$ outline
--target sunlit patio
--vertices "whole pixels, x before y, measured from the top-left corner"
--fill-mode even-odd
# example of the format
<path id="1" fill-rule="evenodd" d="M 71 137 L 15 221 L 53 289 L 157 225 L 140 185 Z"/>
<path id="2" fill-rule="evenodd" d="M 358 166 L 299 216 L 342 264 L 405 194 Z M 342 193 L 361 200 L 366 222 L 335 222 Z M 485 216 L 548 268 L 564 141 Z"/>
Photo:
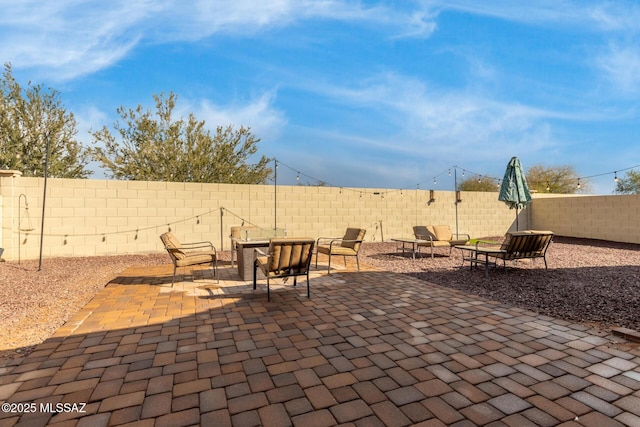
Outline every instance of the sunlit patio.
<path id="1" fill-rule="evenodd" d="M 0 425 L 233 425 L 469 425 L 585 425 L 636 425 L 640 424 L 640 357 L 613 344 L 621 339 L 591 328 L 518 309 L 366 265 L 357 273 L 354 264 L 337 264 L 330 276 L 322 263 L 311 275 L 311 299 L 306 298 L 306 284 L 277 283 L 271 290 L 271 302 L 267 302 L 264 280 L 254 292 L 251 282 L 240 281 L 237 269 L 223 262 L 215 279 L 209 270 L 184 271 L 171 288 L 172 265 L 128 269 L 114 280 L 74 317 L 24 359 L 7 360 L 0 370 L 0 399 L 6 401 Z"/>

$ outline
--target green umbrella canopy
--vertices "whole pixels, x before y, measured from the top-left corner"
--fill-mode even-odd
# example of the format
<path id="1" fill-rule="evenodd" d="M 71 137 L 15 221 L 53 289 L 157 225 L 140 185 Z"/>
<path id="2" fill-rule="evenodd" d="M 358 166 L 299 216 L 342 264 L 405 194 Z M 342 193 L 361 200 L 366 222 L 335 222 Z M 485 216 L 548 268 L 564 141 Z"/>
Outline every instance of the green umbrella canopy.
<path id="1" fill-rule="evenodd" d="M 498 200 L 504 202 L 512 209 L 521 209 L 531 202 L 532 199 L 520 161 L 517 157 L 512 157 L 507 166 L 504 177 L 501 184 Z"/>

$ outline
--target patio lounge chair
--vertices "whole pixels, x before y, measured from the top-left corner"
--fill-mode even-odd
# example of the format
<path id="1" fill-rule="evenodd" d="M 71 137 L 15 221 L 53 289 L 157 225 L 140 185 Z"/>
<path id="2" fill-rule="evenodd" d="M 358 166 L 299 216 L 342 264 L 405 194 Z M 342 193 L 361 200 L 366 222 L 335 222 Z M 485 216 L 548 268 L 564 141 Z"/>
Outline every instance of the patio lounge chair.
<path id="1" fill-rule="evenodd" d="M 172 288 L 174 283 L 177 268 L 181 267 L 206 264 L 211 264 L 213 269 L 214 276 L 216 276 L 217 264 L 217 255 L 216 250 L 212 243 L 208 241 L 187 243 L 182 243 L 176 238 L 174 234 L 170 232 L 165 232 L 160 237 L 171 259 L 174 266 L 172 281 Z"/>
<path id="2" fill-rule="evenodd" d="M 413 229 L 415 238 L 425 242 L 418 242 L 418 248 L 423 247 L 430 247 L 431 253 L 431 258 L 434 258 L 434 247 L 449 247 L 449 257 L 454 246 L 466 244 L 470 239 L 469 234 L 460 234 L 454 235 L 448 225 L 430 225 L 428 226 L 414 226 Z"/>
<path id="3" fill-rule="evenodd" d="M 296 281 L 297 276 L 306 275 L 307 281 L 307 297 L 310 297 L 310 288 L 309 273 L 311 260 L 315 241 L 310 238 L 273 238 L 270 241 L 267 255 L 258 249 L 255 250 L 257 255 L 254 262 L 253 275 L 253 289 L 255 290 L 257 286 L 257 269 L 259 268 L 266 277 L 268 299 L 270 302 L 270 279 L 275 278 L 285 278 L 293 276 L 294 280 L 294 286 L 298 285 Z"/>
<path id="4" fill-rule="evenodd" d="M 545 265 L 545 269 L 548 269 L 546 257 L 546 253 L 553 239 L 554 233 L 550 231 L 525 230 L 527 231 L 507 233 L 504 241 L 500 247 L 500 252 L 489 253 L 488 256 L 496 259 L 494 260 L 502 259 L 505 267 L 507 261 L 516 261 L 522 259 L 542 258 Z"/>
<path id="5" fill-rule="evenodd" d="M 339 255 L 343 256 L 346 265 L 346 256 L 355 256 L 358 270 L 360 270 L 358 256 L 360 247 L 366 233 L 366 229 L 356 228 L 347 228 L 345 235 L 341 238 L 320 237 L 317 241 L 316 260 L 316 268 L 318 261 L 318 254 L 320 253 L 328 255 L 329 259 L 328 264 L 328 272 L 330 275 L 331 257 L 334 255 Z"/>

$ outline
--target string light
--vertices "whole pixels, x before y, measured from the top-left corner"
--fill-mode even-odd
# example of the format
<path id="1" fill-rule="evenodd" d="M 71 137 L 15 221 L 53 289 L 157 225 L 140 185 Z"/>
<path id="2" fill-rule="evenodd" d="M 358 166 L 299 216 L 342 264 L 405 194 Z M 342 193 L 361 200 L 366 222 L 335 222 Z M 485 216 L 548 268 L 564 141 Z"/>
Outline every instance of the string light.
<path id="1" fill-rule="evenodd" d="M 583 177 L 578 177 L 576 187 L 581 190 L 581 184 L 583 180 L 596 177 L 613 174 L 616 184 L 619 180 L 617 172 L 640 168 L 640 164 L 624 169 L 619 169 L 614 171 Z M 134 233 L 134 240 L 138 240 L 140 229 L 133 230 L 91 234 L 80 234 L 71 236 L 101 236 L 102 243 L 107 241 L 107 235 L 112 235 L 128 233 Z M 478 175 L 478 182 L 481 182 L 483 177 L 488 178 L 491 180 L 495 179 L 500 187 L 501 180 L 497 178 L 487 177 L 486 175 L 482 175 L 469 171 L 473 175 Z M 437 177 L 446 174 L 451 177 L 451 167 L 441 173 L 434 176 L 433 181 L 434 185 L 437 184 Z M 184 222 L 188 220 L 196 219 L 196 225 L 201 223 L 200 217 L 202 214 L 194 217 L 186 218 L 178 222 Z M 57 235 L 62 237 L 65 245 L 70 236 L 66 235 Z M 365 191 L 353 189 L 359 192 L 359 197 L 362 198 L 364 194 L 369 194 Z M 548 180 L 546 183 L 546 190 L 550 192 L 552 188 Z M 143 229 L 143 230 L 152 229 L 158 229 L 159 225 L 155 225 Z M 300 176 L 304 174 L 296 170 L 296 179 L 299 180 Z M 169 232 L 172 232 L 171 222 L 166 225 Z M 280 167 L 281 162 L 276 161 L 276 168 Z M 466 169 L 462 169 L 462 176 L 464 177 L 466 173 Z M 308 177 L 324 184 L 326 183 L 315 178 Z M 345 190 L 350 190 L 339 187 L 340 194 Z M 400 195 L 404 195 L 404 189 L 399 189 Z M 416 190 L 420 191 L 420 182 L 416 186 Z M 384 193 L 377 193 L 384 198 Z M 458 166 L 452 167 L 457 170 Z M 213 211 L 208 211 L 205 215 Z"/>

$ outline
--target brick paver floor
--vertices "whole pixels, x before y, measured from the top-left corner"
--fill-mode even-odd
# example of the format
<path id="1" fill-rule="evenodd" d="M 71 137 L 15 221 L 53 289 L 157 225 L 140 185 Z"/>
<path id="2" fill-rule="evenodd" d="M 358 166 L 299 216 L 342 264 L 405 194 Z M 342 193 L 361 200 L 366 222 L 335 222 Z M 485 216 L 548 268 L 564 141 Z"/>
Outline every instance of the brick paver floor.
<path id="1" fill-rule="evenodd" d="M 87 306 L 26 358 L 6 361 L 0 368 L 0 425 L 130 426 L 331 426 L 335 425 L 440 426 L 640 426 L 640 356 L 611 345 L 615 338 L 584 326 L 547 317 L 443 288 L 403 275 L 365 268 L 360 272 L 342 268 L 331 273 L 313 271 L 310 300 L 306 296 L 306 283 L 302 279 L 297 287 L 279 282 L 272 288 L 271 302 L 267 302 L 264 280 L 256 291 L 227 265 L 219 268 L 219 283 L 206 271 L 195 271 L 192 276 L 179 277 L 172 289 L 169 266 L 129 269 L 103 289 Z"/>

